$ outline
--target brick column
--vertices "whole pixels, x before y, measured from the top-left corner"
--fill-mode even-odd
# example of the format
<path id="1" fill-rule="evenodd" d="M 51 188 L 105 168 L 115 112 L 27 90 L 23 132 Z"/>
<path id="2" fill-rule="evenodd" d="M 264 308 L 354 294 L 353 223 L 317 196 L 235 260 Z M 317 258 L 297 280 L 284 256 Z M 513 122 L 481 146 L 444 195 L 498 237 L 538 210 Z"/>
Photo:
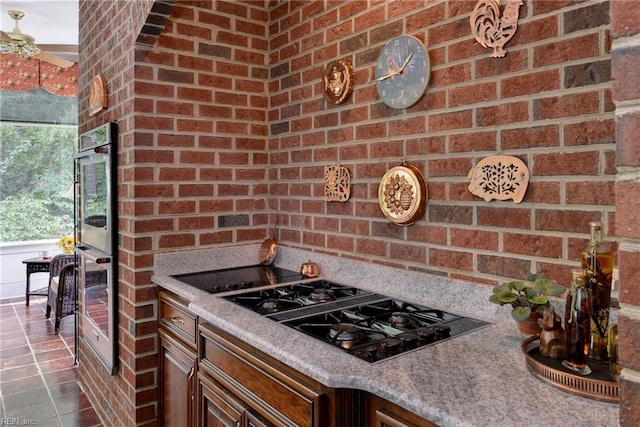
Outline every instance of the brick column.
<path id="1" fill-rule="evenodd" d="M 616 125 L 617 163 L 618 171 L 616 187 L 616 234 L 621 237 L 618 255 L 618 263 L 620 270 L 620 283 L 619 350 L 623 372 L 621 380 L 620 427 L 635 426 L 640 418 L 640 224 L 640 142 L 638 135 L 640 131 L 640 52 L 640 7 L 632 0 L 615 0 L 610 2 L 612 53 L 613 99 L 616 105 Z"/>

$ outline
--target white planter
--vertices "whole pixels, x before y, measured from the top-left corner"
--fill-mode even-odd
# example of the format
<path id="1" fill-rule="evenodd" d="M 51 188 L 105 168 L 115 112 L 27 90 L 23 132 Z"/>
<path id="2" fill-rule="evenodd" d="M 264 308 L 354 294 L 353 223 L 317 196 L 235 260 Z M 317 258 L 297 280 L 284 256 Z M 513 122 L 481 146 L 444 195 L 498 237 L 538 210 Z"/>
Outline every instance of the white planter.
<path id="1" fill-rule="evenodd" d="M 26 288 L 26 265 L 21 262 L 26 259 L 41 256 L 46 250 L 52 256 L 63 252 L 57 245 L 57 239 L 50 239 L 48 240 L 43 240 L 20 242 L 0 243 L 0 299 L 24 297 Z M 48 273 L 35 273 L 31 275 L 31 290 L 35 290 L 47 287 Z"/>

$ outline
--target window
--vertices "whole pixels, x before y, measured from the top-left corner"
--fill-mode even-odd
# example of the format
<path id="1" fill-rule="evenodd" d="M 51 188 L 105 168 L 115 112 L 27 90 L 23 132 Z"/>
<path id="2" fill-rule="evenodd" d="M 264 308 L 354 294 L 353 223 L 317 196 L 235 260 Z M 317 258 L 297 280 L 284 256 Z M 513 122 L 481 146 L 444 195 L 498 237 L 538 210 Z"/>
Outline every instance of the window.
<path id="1" fill-rule="evenodd" d="M 0 242 L 13 242 L 48 239 L 56 239 L 73 233 L 73 209 L 74 195 L 73 156 L 76 152 L 77 140 L 77 125 L 32 124 L 1 121 L 0 126 Z"/>

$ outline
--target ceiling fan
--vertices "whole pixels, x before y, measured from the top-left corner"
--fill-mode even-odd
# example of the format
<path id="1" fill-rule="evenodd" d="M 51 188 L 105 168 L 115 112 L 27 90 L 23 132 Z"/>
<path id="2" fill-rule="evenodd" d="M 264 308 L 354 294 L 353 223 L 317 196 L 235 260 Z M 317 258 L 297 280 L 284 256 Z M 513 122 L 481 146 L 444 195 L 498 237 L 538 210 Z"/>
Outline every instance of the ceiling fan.
<path id="1" fill-rule="evenodd" d="M 9 10 L 8 14 L 15 22 L 15 28 L 10 32 L 0 31 L 0 51 L 10 53 L 24 57 L 33 57 L 50 63 L 63 68 L 67 68 L 75 64 L 71 59 L 77 58 L 77 46 L 69 45 L 43 45 L 37 46 L 33 37 L 22 32 L 19 28 L 19 21 L 25 16 L 24 12 L 17 10 Z M 68 59 L 62 56 L 68 57 Z"/>

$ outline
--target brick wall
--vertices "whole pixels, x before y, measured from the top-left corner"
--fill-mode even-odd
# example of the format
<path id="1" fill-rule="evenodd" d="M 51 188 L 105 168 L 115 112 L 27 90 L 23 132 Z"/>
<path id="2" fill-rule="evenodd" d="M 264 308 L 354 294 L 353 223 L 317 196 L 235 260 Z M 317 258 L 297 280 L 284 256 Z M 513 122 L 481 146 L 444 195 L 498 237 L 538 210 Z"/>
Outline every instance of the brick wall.
<path id="1" fill-rule="evenodd" d="M 608 2 L 526 2 L 520 9 L 518 32 L 508 44 L 505 58 L 490 58 L 491 51 L 481 47 L 472 36 L 468 19 L 477 1 L 280 2 L 271 9 L 271 106 L 270 110 L 271 208 L 278 213 L 279 238 L 283 243 L 458 277 L 493 284 L 539 271 L 564 283 L 570 283 L 570 267 L 575 266 L 588 236 L 588 221 L 603 220 L 609 235 L 614 235 L 615 127 L 611 87 Z M 416 35 L 428 47 L 432 70 L 428 93 L 415 105 L 405 110 L 394 110 L 381 103 L 372 80 L 378 54 L 389 39 L 400 34 Z M 404 156 L 423 170 L 430 194 L 425 217 L 410 227 L 399 227 L 386 220 L 378 207 L 377 192 L 381 176 Z M 520 157 L 530 167 L 531 181 L 524 202 L 486 202 L 467 191 L 469 170 L 482 158 L 499 153 Z M 348 57 L 355 69 L 355 89 L 349 101 L 339 107 L 323 100 L 320 76 L 328 61 Z M 348 167 L 352 175 L 352 197 L 346 204 L 323 202 L 323 166 L 336 163 Z"/>
<path id="2" fill-rule="evenodd" d="M 497 60 L 472 37 L 468 19 L 476 1 L 284 1 L 128 2 L 118 1 L 96 7 L 96 1 L 81 0 L 81 131 L 110 120 L 119 121 L 120 329 L 120 372 L 112 379 L 97 369 L 90 351 L 82 350 L 81 379 L 105 419 L 111 414 L 115 426 L 156 423 L 157 352 L 155 290 L 150 281 L 153 253 L 264 239 L 273 234 L 282 244 L 467 279 L 490 286 L 537 270 L 566 284 L 588 237 L 588 221 L 603 220 L 609 238 L 616 245 L 633 218 L 633 197 L 615 200 L 613 192 L 634 191 L 634 179 L 616 184 L 616 124 L 635 130 L 638 120 L 615 111 L 612 92 L 609 1 L 526 1 L 520 9 L 519 27 L 505 57 Z M 395 111 L 381 104 L 372 81 L 376 59 L 386 41 L 399 34 L 417 35 L 428 46 L 432 70 L 428 92 L 413 108 Z M 384 218 L 377 204 L 377 188 L 383 173 L 405 157 L 423 170 L 430 193 L 425 217 L 409 227 L 394 226 Z M 498 153 L 518 156 L 531 168 L 531 182 L 523 203 L 485 202 L 467 191 L 467 173 L 481 158 Z M 356 71 L 354 94 L 343 106 L 329 105 L 322 96 L 321 71 L 329 61 L 347 57 Z M 347 203 L 324 202 L 323 167 L 336 162 L 351 169 L 353 194 Z M 109 110 L 94 119 L 87 118 L 89 80 L 101 71 L 109 82 Z M 622 242 L 621 265 L 634 266 L 636 232 Z M 638 159 L 631 135 L 623 146 L 628 159 Z M 634 353 L 625 343 L 622 352 L 625 366 L 633 367 Z M 638 323 L 630 314 L 621 321 L 621 332 Z M 631 276 L 622 269 L 623 289 L 632 290 Z M 632 24 L 621 22 L 618 37 Z M 614 215 L 624 203 L 627 216 Z M 628 303 L 640 305 L 627 292 Z M 637 383 L 625 379 L 629 391 Z M 622 42 L 620 53 L 630 48 Z"/>
<path id="3" fill-rule="evenodd" d="M 612 55 L 613 99 L 616 105 L 616 131 L 618 178 L 616 184 L 616 230 L 621 239 L 618 255 L 618 262 L 620 269 L 620 298 L 621 308 L 619 322 L 620 352 L 621 363 L 624 367 L 621 383 L 620 425 L 624 427 L 637 425 L 640 415 L 640 344 L 640 289 L 637 278 L 640 261 L 640 219 L 637 214 L 640 210 L 640 182 L 638 178 L 640 169 L 640 154 L 638 140 L 638 132 L 640 128 L 640 78 L 638 72 L 640 65 L 640 9 L 635 5 L 629 7 L 632 2 L 615 1 L 611 3 L 611 37 L 613 41 Z"/>
<path id="4" fill-rule="evenodd" d="M 81 1 L 81 66 L 80 124 L 81 132 L 108 121 L 117 120 L 119 133 L 118 149 L 119 279 L 119 371 L 113 378 L 108 375 L 88 348 L 81 344 L 80 381 L 105 422 L 114 425 L 157 425 L 158 345 L 156 311 L 157 290 L 150 281 L 154 253 L 225 243 L 263 240 L 267 235 L 267 81 L 268 69 L 267 12 L 264 2 L 178 2 L 173 1 L 99 2 Z M 102 73 L 108 81 L 109 110 L 95 118 L 88 118 L 89 82 L 96 73 Z"/>

